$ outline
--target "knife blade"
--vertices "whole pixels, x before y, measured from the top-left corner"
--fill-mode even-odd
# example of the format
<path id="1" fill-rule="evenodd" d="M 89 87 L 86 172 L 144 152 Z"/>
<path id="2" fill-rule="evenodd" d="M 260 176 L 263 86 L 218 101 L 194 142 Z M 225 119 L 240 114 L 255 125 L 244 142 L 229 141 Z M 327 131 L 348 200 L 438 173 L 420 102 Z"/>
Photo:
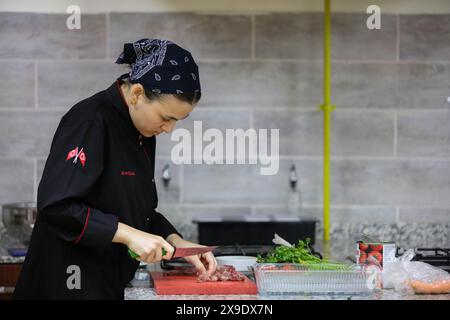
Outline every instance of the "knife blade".
<path id="1" fill-rule="evenodd" d="M 174 252 L 171 258 L 172 259 L 180 257 L 192 256 L 193 255 L 200 254 L 208 252 L 215 250 L 218 246 L 207 246 L 203 247 L 196 247 L 178 248 L 174 247 Z M 130 249 L 128 249 L 128 252 L 131 258 L 135 259 L 139 259 L 139 255 L 134 252 Z M 163 247 L 162 252 L 163 257 L 166 253 L 167 253 L 165 249 Z"/>
<path id="2" fill-rule="evenodd" d="M 182 257 L 190 256 L 204 253 L 209 252 L 214 250 L 218 247 L 216 246 L 208 246 L 204 247 L 195 247 L 179 248 L 175 248 L 174 254 L 172 255 L 171 259 Z"/>

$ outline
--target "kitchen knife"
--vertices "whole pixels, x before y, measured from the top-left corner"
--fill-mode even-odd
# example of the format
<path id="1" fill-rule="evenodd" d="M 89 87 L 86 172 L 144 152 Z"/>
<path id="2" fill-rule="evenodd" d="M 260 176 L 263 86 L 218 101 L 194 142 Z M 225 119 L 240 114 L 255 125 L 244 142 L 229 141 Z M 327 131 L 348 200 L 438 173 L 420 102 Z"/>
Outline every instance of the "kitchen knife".
<path id="1" fill-rule="evenodd" d="M 196 247 L 178 248 L 174 247 L 175 250 L 171 258 L 172 259 L 180 257 L 184 257 L 189 256 L 200 254 L 208 252 L 215 250 L 218 246 L 207 246 L 203 247 Z M 139 258 L 139 255 L 138 255 L 130 249 L 128 249 L 128 252 L 131 258 L 135 259 Z M 162 253 L 163 257 L 167 252 L 163 247 L 162 249 Z"/>

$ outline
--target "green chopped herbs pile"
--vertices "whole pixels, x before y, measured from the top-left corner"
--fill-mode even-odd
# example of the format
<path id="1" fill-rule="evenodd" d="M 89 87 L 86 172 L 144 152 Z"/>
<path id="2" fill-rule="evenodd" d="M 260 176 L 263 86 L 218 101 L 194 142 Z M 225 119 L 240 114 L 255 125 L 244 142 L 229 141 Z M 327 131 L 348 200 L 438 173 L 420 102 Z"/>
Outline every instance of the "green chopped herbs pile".
<path id="1" fill-rule="evenodd" d="M 338 262 L 322 259 L 313 254 L 309 245 L 310 240 L 309 238 L 304 241 L 300 240 L 295 246 L 290 247 L 281 245 L 274 248 L 264 257 L 260 255 L 257 256 L 257 263 L 292 263 L 304 265 L 314 269 L 327 270 L 346 269 L 350 266 L 346 264 Z"/>

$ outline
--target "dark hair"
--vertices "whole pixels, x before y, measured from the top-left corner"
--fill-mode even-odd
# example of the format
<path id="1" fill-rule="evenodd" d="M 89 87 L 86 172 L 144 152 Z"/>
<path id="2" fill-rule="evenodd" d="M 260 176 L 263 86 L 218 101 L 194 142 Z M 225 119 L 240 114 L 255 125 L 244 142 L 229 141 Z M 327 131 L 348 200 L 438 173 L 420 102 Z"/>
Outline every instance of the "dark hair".
<path id="1" fill-rule="evenodd" d="M 181 101 L 186 102 L 192 105 L 192 104 L 196 103 L 200 100 L 201 96 L 201 92 L 184 93 L 172 94 L 157 93 L 153 92 L 149 89 L 144 87 L 145 95 L 150 101 L 160 100 L 164 100 L 164 96 L 171 95 L 175 97 Z M 129 78 L 124 78 L 126 79 L 119 79 L 119 84 L 124 84 L 130 85 L 134 84 L 130 82 Z"/>

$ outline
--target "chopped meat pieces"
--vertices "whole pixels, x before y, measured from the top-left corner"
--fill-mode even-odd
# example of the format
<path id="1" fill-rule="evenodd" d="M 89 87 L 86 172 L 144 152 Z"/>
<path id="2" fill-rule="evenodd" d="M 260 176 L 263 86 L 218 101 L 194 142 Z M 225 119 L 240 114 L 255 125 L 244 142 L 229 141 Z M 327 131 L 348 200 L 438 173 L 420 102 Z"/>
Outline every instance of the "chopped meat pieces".
<path id="1" fill-rule="evenodd" d="M 234 267 L 229 265 L 226 265 L 222 266 L 218 266 L 215 272 L 215 273 L 210 276 L 206 273 L 198 273 L 197 276 L 197 281 L 200 282 L 205 282 L 228 281 L 243 281 L 246 277 L 241 273 L 237 271 L 236 271 Z"/>

